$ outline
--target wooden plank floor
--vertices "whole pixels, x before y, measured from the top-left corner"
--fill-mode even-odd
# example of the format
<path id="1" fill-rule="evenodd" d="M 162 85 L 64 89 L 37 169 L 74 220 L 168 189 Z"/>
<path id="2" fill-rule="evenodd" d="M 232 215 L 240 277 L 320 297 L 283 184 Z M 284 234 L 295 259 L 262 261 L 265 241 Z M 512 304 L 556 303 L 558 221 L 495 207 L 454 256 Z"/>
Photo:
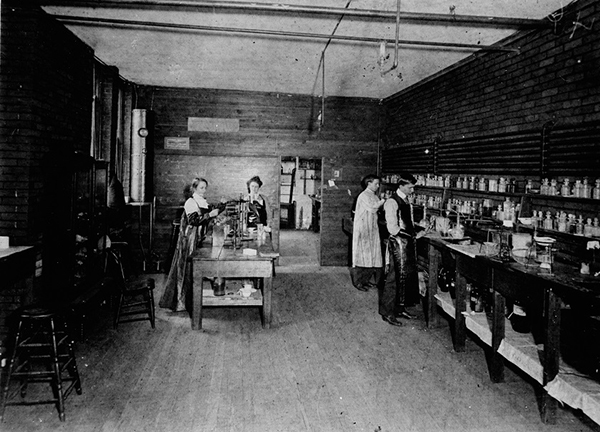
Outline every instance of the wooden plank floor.
<path id="1" fill-rule="evenodd" d="M 296 431 L 345 432 L 350 431 L 387 432 L 484 431 L 488 432 L 541 431 L 600 431 L 598 427 L 567 409 L 559 409 L 557 425 L 543 425 L 540 420 L 534 386 L 511 369 L 507 370 L 506 383 L 492 384 L 488 377 L 483 350 L 469 338 L 465 353 L 454 353 L 448 326 L 433 330 L 426 329 L 422 318 L 400 328 L 384 323 L 377 313 L 377 295 L 376 291 L 360 292 L 351 286 L 347 267 L 320 268 L 306 258 L 303 267 L 293 254 L 300 253 L 303 245 L 313 248 L 319 235 L 312 233 L 283 232 L 282 261 L 296 263 L 278 267 L 274 285 L 274 322 L 271 330 L 262 330 L 257 308 L 206 308 L 203 331 L 191 331 L 188 317 L 160 309 L 155 331 L 147 322 L 123 324 L 113 331 L 106 316 L 100 315 L 86 342 L 76 344 L 76 353 L 83 384 L 83 395 L 71 395 L 66 403 L 66 423 L 59 422 L 55 408 L 49 405 L 7 407 L 1 430 L 12 431 L 143 432 L 164 431 L 291 432 Z M 158 284 L 161 288 L 165 275 L 156 275 Z"/>

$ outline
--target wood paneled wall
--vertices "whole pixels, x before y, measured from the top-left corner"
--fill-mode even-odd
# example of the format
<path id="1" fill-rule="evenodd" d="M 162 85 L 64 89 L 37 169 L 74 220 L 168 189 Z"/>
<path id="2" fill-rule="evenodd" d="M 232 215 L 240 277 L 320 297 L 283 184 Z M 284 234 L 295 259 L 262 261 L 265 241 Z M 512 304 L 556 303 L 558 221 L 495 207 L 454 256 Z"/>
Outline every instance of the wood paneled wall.
<path id="1" fill-rule="evenodd" d="M 271 209 L 273 231 L 272 240 L 275 249 L 279 250 L 279 216 L 278 207 L 279 187 L 278 183 L 279 175 L 279 157 L 273 157 L 189 156 L 181 155 L 170 155 L 157 167 L 156 178 L 171 178 L 170 182 L 156 182 L 155 187 L 156 196 L 161 198 L 157 202 L 156 214 L 158 223 L 155 232 L 158 242 L 154 251 L 160 254 L 164 253 L 165 240 L 169 237 L 171 232 L 168 223 L 177 219 L 181 214 L 181 207 L 185 201 L 182 193 L 185 186 L 190 184 L 194 177 L 205 178 L 209 183 L 207 190 L 206 197 L 209 203 L 216 204 L 223 200 L 234 200 L 239 198 L 241 194 L 247 195 L 246 182 L 252 177 L 258 175 L 264 183 L 260 191 L 271 204 L 275 204 Z"/>
<path id="2" fill-rule="evenodd" d="M 542 133 L 550 129 L 558 130 L 579 125 L 593 125 L 600 120 L 600 33 L 594 29 L 573 26 L 573 22 L 590 23 L 600 21 L 600 3 L 592 0 L 580 0 L 567 6 L 556 29 L 525 31 L 517 33 L 505 41 L 507 46 L 519 49 L 519 53 L 499 52 L 478 53 L 435 76 L 384 100 L 385 118 L 382 134 L 383 144 L 397 160 L 393 166 L 388 166 L 385 171 L 433 172 L 434 163 L 438 162 L 438 173 L 514 173 L 533 176 L 541 174 L 541 151 Z M 589 152 L 598 138 L 591 137 L 587 142 L 579 141 L 580 158 L 573 158 L 574 152 L 568 150 L 566 145 L 554 154 L 557 159 L 570 157 L 569 169 L 563 162 L 553 165 L 560 169 L 574 170 L 583 162 L 588 175 L 594 174 L 594 163 L 584 163 L 590 156 L 596 162 L 598 153 Z M 556 132 L 549 143 L 556 148 L 565 143 Z M 535 135 L 535 144 L 528 136 L 522 142 L 518 134 Z M 509 143 L 502 137 L 514 135 Z M 434 142 L 440 150 L 436 155 Z M 561 175 L 554 172 L 549 175 Z"/>
<path id="3" fill-rule="evenodd" d="M 140 86 L 137 90 L 136 108 L 146 109 L 150 112 L 154 166 L 154 185 L 158 206 L 169 206 L 182 201 L 181 188 L 197 174 L 210 171 L 222 179 L 211 183 L 210 193 L 215 197 L 226 196 L 235 190 L 238 194 L 248 178 L 256 174 L 257 166 L 264 163 L 278 163 L 279 156 L 297 156 L 302 158 L 323 159 L 325 172 L 321 224 L 321 265 L 347 265 L 347 239 L 341 228 L 341 219 L 349 213 L 353 195 L 360 192 L 360 180 L 366 174 L 377 171 L 379 108 L 379 100 L 359 98 L 325 98 L 325 124 L 319 128 L 317 117 L 321 108 L 321 100 L 312 96 L 205 89 L 187 89 Z M 190 117 L 239 119 L 239 131 L 225 133 L 188 131 L 188 121 Z M 167 249 L 172 215 L 158 213 L 157 221 L 156 251 L 163 256 Z M 164 148 L 164 137 L 189 137 L 189 150 L 170 150 Z M 274 194 L 274 202 L 279 205 L 275 185 L 265 182 L 264 188 Z M 333 170 L 340 172 L 340 177 L 333 178 Z M 246 164 L 238 165 L 239 160 L 247 160 Z M 220 161 L 218 166 L 210 166 L 214 161 Z M 330 187 L 328 180 L 335 181 Z"/>

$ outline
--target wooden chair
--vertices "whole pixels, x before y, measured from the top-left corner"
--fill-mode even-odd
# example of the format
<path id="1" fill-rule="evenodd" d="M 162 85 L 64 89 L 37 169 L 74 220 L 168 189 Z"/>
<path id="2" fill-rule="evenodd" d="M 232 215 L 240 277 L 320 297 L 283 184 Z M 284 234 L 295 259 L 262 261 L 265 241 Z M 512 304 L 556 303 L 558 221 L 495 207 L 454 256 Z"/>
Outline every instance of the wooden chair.
<path id="1" fill-rule="evenodd" d="M 113 327 L 117 328 L 119 323 L 150 320 L 151 327 L 155 329 L 155 313 L 154 294 L 155 282 L 153 278 L 148 278 L 144 280 L 131 282 L 127 280 L 123 266 L 121 248 L 117 247 L 112 247 L 107 250 L 108 268 L 109 272 L 113 275 L 115 284 L 117 301 Z"/>

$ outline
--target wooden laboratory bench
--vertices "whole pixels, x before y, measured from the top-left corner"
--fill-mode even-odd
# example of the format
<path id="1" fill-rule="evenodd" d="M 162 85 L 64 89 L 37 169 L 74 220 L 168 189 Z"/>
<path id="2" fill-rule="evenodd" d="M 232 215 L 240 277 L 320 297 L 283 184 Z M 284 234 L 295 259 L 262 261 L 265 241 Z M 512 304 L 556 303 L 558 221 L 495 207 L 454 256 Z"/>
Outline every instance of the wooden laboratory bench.
<path id="1" fill-rule="evenodd" d="M 439 322 L 438 307 L 453 319 L 455 352 L 464 351 L 468 329 L 490 348 L 489 372 L 492 382 L 502 382 L 504 378 L 504 360 L 508 360 L 539 383 L 544 391 L 541 407 L 542 422 L 554 423 L 557 406 L 559 401 L 581 410 L 596 423 L 600 424 L 600 383 L 572 372 L 567 365 L 561 363 L 561 308 L 566 304 L 586 302 L 591 303 L 599 301 L 600 278 L 580 275 L 577 268 L 555 263 L 552 274 L 542 273 L 537 265 L 523 265 L 516 262 L 503 263 L 496 257 L 483 255 L 482 248 L 475 244 L 468 245 L 452 244 L 438 236 L 425 237 L 419 240 L 421 244 L 420 251 L 426 251 L 429 277 L 426 314 L 428 326 L 437 326 Z M 533 306 L 528 313 L 533 325 L 533 332 L 529 334 L 515 332 L 505 316 L 505 301 L 518 301 Z M 475 313 L 470 310 L 466 282 L 471 282 L 491 291 L 491 302 L 487 312 Z M 455 297 L 438 289 L 438 272 L 442 265 L 455 265 Z"/>

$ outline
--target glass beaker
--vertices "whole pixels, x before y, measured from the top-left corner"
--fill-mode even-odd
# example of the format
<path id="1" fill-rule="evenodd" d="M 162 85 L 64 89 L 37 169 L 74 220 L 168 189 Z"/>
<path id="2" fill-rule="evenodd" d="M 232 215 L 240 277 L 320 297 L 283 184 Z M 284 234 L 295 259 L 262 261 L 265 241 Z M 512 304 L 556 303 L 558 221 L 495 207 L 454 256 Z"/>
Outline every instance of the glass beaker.
<path id="1" fill-rule="evenodd" d="M 512 259 L 511 255 L 512 247 L 512 231 L 504 229 L 499 230 L 499 236 L 500 240 L 499 245 L 499 257 L 502 262 L 508 262 Z"/>
<path id="2" fill-rule="evenodd" d="M 217 277 L 212 282 L 212 286 L 214 295 L 217 296 L 224 296 L 226 292 L 225 287 L 226 289 L 226 280 L 225 278 Z"/>
<path id="3" fill-rule="evenodd" d="M 541 270 L 545 273 L 551 274 L 552 272 L 554 260 L 554 254 L 555 250 L 553 246 L 555 241 L 555 239 L 547 237 L 542 238 L 535 238 L 534 240 L 536 252 L 536 257 L 539 264 Z"/>

